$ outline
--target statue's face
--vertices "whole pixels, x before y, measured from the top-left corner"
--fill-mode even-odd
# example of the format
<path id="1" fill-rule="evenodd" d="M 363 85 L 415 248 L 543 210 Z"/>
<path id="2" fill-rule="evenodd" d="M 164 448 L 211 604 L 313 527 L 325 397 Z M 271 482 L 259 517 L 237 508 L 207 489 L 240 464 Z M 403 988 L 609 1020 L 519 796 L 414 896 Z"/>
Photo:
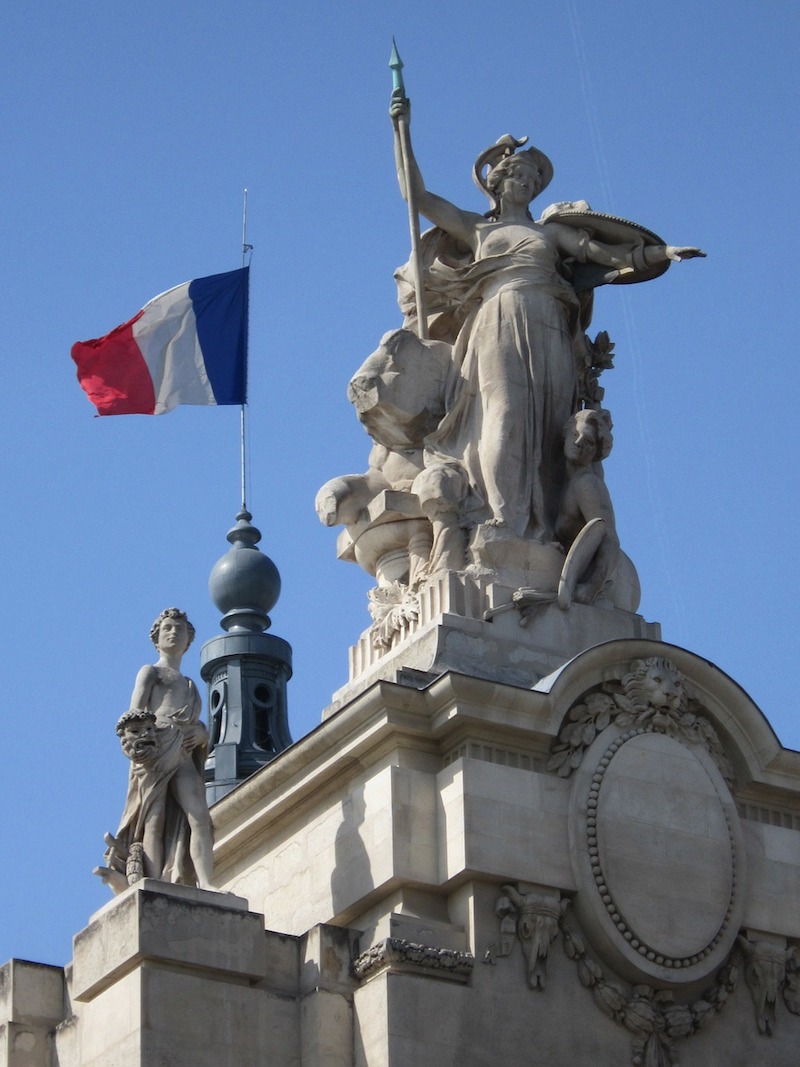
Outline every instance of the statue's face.
<path id="1" fill-rule="evenodd" d="M 128 758 L 138 763 L 147 763 L 157 756 L 157 738 L 154 719 L 150 718 L 140 720 L 132 720 L 125 725 L 121 741 L 122 748 Z"/>
<path id="2" fill-rule="evenodd" d="M 507 201 L 528 205 L 539 191 L 540 181 L 540 175 L 539 170 L 530 164 L 521 160 L 511 162 L 506 169 L 498 191 L 501 199 Z"/>
<path id="3" fill-rule="evenodd" d="M 189 634 L 186 619 L 181 616 L 175 617 L 169 616 L 160 621 L 159 634 L 156 646 L 159 651 L 172 654 L 182 654 L 189 646 Z"/>
<path id="4" fill-rule="evenodd" d="M 564 450 L 566 458 L 577 465 L 587 466 L 593 462 L 597 454 L 597 430 L 595 425 L 585 420 L 576 420 L 571 425 L 566 436 Z"/>

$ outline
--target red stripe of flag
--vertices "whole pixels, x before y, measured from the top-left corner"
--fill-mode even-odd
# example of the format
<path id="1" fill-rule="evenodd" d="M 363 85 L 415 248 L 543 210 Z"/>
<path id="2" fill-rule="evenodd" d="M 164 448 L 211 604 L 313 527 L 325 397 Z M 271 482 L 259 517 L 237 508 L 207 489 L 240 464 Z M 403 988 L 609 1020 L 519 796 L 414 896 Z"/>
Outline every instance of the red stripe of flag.
<path id="1" fill-rule="evenodd" d="M 100 415 L 134 414 L 153 414 L 155 403 L 154 387 L 148 368 L 134 339 L 132 330 L 133 324 L 143 315 L 143 309 L 129 321 L 117 327 L 104 337 L 76 343 L 71 347 L 71 355 L 77 366 L 77 375 L 79 382 Z"/>

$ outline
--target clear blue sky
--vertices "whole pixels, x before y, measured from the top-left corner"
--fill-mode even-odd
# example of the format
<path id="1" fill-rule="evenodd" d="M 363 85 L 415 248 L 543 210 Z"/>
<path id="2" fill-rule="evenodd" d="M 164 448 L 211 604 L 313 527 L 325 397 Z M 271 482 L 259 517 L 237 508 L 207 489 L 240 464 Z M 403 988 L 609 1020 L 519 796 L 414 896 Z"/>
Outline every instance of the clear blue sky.
<path id="1" fill-rule="evenodd" d="M 70 343 L 105 333 L 166 287 L 240 265 L 242 189 L 249 187 L 251 262 L 250 506 L 284 582 L 271 630 L 294 645 L 295 673 L 289 691 L 292 736 L 308 733 L 347 674 L 347 648 L 367 625 L 366 574 L 335 559 L 335 533 L 319 525 L 312 505 L 317 488 L 331 476 L 365 470 L 369 441 L 345 399 L 346 381 L 384 332 L 400 324 L 391 272 L 408 256 L 407 218 L 395 184 L 388 110 L 390 37 L 397 36 L 413 107 L 413 140 L 428 186 L 466 208 L 486 210 L 469 174 L 476 154 L 503 133 L 526 134 L 554 159 L 556 174 L 542 201 L 586 198 L 594 208 L 637 220 L 673 243 L 697 243 L 710 258 L 678 265 L 653 284 L 599 292 L 593 324 L 617 341 L 617 366 L 603 381 L 615 424 L 615 447 L 606 468 L 624 548 L 639 568 L 645 617 L 662 622 L 664 638 L 715 662 L 752 694 L 787 747 L 800 747 L 796 691 L 798 608 L 798 458 L 786 446 L 796 429 L 797 119 L 798 6 L 794 3 L 540 0 L 462 0 L 458 3 L 174 2 L 7 4 L 1 16 L 5 120 L 1 177 L 4 209 L 3 304 L 6 385 L 2 392 L 3 768 L 0 777 L 0 962 L 13 955 L 58 964 L 70 959 L 72 937 L 109 895 L 90 871 L 102 858 L 102 833 L 117 827 L 128 771 L 113 731 L 140 665 L 153 658 L 147 630 L 162 606 L 185 608 L 199 631 L 185 667 L 196 679 L 199 645 L 220 631 L 205 585 L 239 505 L 238 410 L 183 408 L 165 416 L 98 419 L 75 381 Z"/>

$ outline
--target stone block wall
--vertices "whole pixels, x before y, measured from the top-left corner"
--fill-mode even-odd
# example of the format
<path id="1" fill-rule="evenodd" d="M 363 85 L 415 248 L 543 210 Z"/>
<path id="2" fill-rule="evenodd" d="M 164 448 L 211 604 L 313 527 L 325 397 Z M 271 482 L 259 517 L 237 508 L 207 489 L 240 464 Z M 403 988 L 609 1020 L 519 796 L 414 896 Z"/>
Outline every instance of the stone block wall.
<path id="1" fill-rule="evenodd" d="M 800 755 L 783 750 L 760 712 L 728 677 L 691 653 L 650 641 L 621 639 L 589 650 L 531 689 L 450 673 L 420 687 L 380 681 L 214 806 L 218 894 L 144 880 L 108 903 L 75 939 L 73 963 L 64 971 L 13 961 L 0 973 L 0 1064 L 29 1067 L 398 1067 L 431 1062 L 443 1067 L 672 1066 L 679 1056 L 682 1067 L 797 1067 L 800 1031 Z"/>

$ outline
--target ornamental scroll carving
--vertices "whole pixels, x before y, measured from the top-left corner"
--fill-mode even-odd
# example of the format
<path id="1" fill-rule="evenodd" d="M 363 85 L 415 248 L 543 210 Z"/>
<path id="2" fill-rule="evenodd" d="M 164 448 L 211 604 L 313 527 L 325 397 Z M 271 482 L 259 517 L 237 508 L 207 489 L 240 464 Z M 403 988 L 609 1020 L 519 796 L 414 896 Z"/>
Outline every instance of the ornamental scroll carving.
<path id="1" fill-rule="evenodd" d="M 701 746 L 711 757 L 727 783 L 732 784 L 733 772 L 716 731 L 702 712 L 702 705 L 688 695 L 683 675 L 667 658 L 656 656 L 634 660 L 619 681 L 606 682 L 584 695 L 579 703 L 572 707 L 554 745 L 547 769 L 567 778 L 581 765 L 585 751 L 598 735 L 611 724 L 624 729 L 635 727 L 650 732 L 660 732 L 686 744 Z"/>

